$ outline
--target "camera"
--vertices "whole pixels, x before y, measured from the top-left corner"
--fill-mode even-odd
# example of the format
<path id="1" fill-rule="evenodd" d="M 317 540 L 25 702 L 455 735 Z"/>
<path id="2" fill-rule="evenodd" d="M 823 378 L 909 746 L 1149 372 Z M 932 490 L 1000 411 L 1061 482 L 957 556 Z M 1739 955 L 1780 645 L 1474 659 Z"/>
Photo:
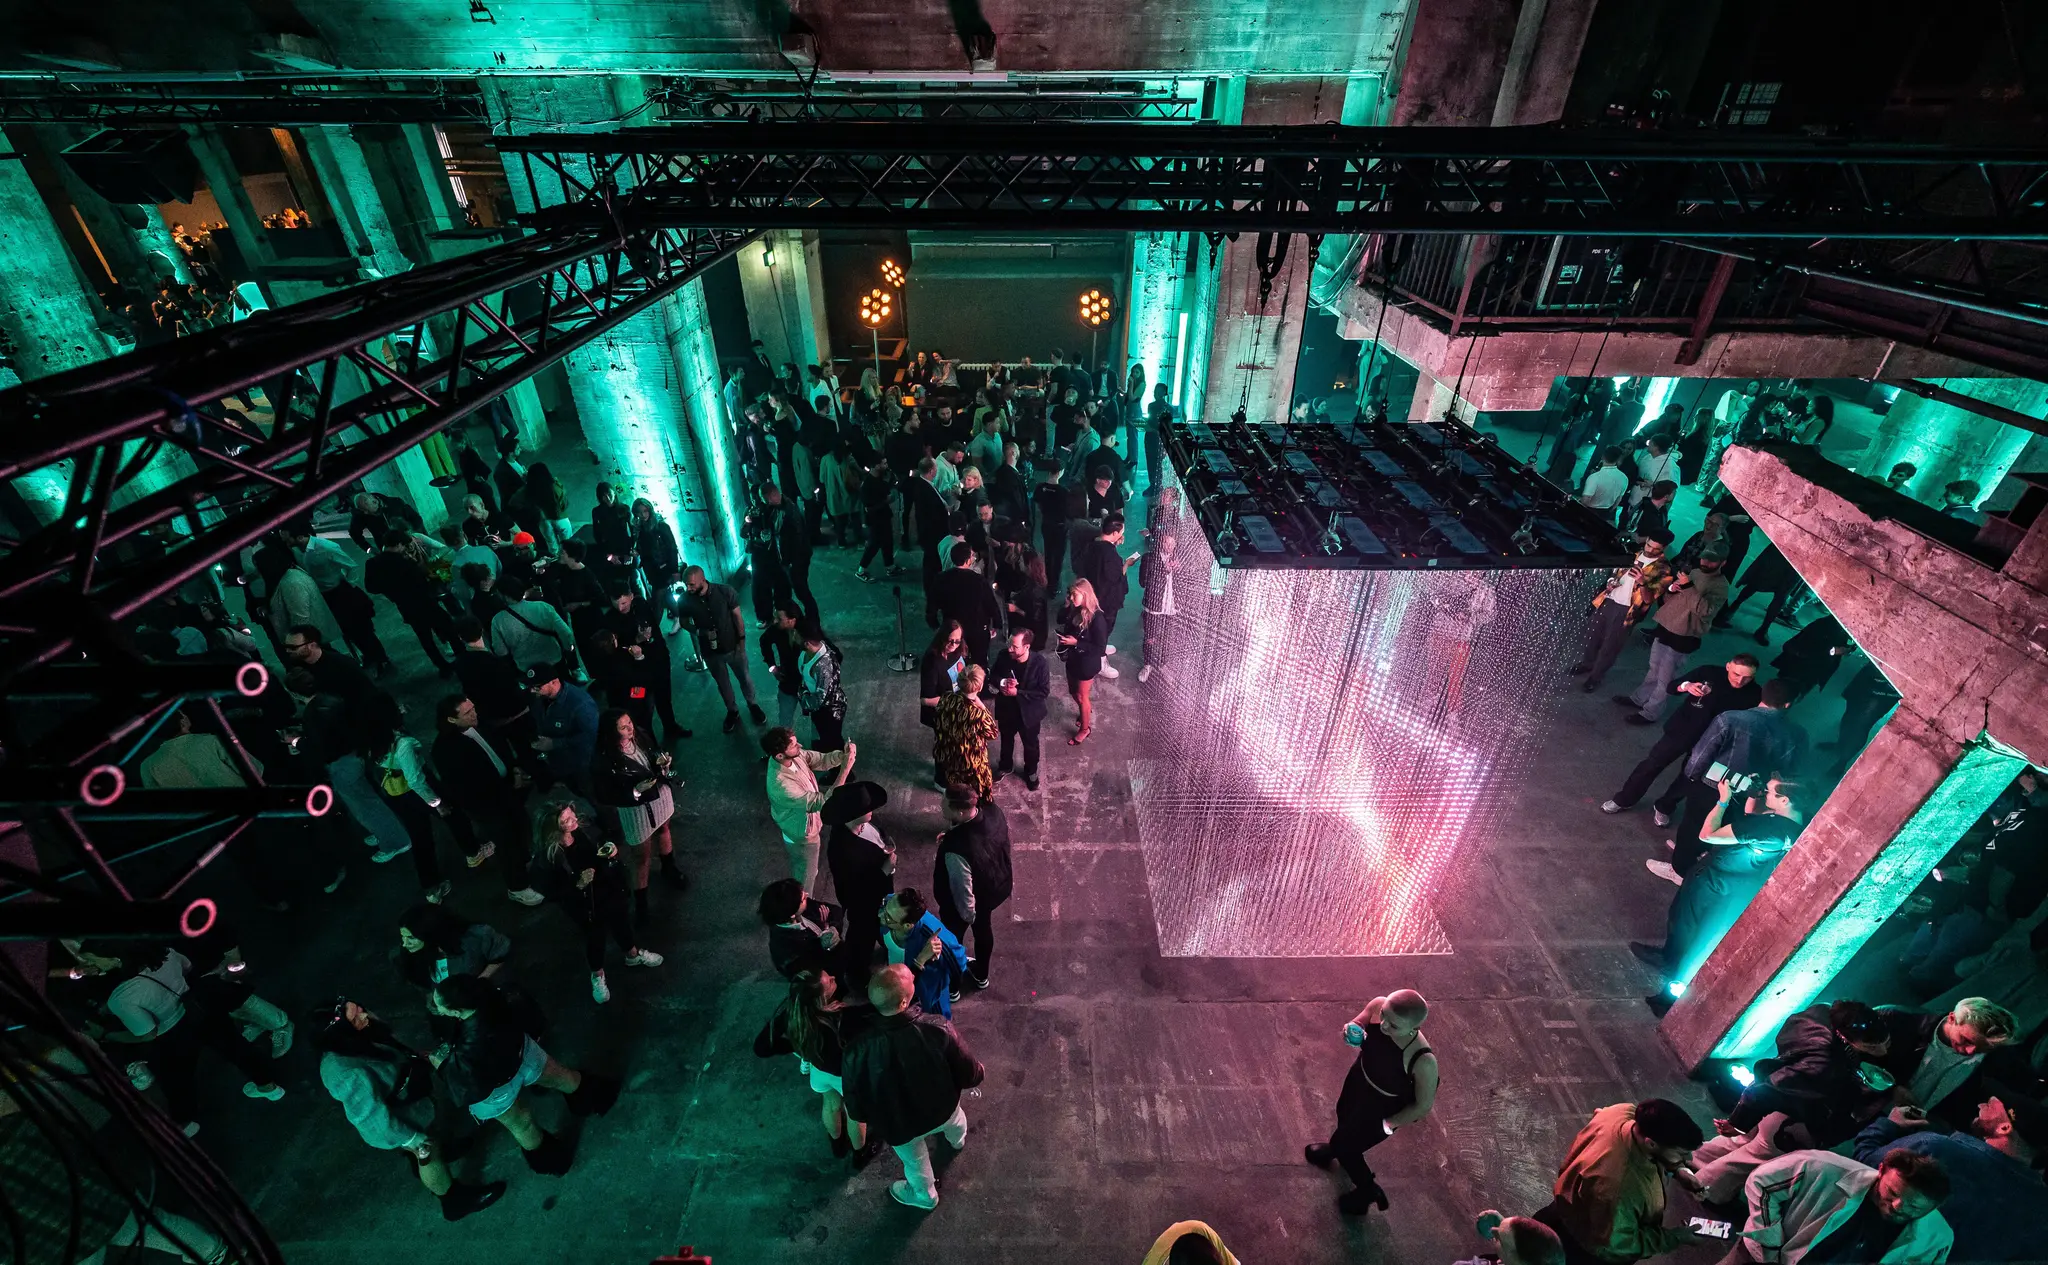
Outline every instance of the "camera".
<path id="1" fill-rule="evenodd" d="M 1757 784 L 1757 778 L 1752 774 L 1730 772 L 1724 764 L 1716 762 L 1710 766 L 1705 775 L 1705 780 L 1710 783 L 1725 782 L 1732 795 L 1745 793 Z"/>

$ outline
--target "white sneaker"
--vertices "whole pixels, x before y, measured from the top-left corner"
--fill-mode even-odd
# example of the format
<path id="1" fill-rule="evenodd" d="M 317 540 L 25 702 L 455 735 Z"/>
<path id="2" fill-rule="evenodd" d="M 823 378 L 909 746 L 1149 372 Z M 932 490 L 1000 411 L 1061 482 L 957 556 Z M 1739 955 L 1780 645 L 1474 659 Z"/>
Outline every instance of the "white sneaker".
<path id="1" fill-rule="evenodd" d="M 1100 675 L 1105 678 L 1110 679 L 1117 679 L 1120 675 L 1117 669 L 1105 662 L 1100 669 Z"/>
<path id="2" fill-rule="evenodd" d="M 374 863 L 381 864 L 387 863 L 409 852 L 413 846 L 409 841 L 403 845 L 395 848 L 385 848 L 381 847 L 374 851 L 371 858 Z"/>
<path id="3" fill-rule="evenodd" d="M 899 1179 L 892 1183 L 889 1189 L 891 1196 L 899 1203 L 922 1210 L 930 1210 L 935 1208 L 938 1202 L 936 1194 L 928 1203 L 919 1197 L 907 1181 Z"/>
<path id="4" fill-rule="evenodd" d="M 1665 860 L 1645 860 L 1645 866 L 1648 871 L 1659 878 L 1676 885 L 1683 885 L 1684 880 L 1670 863 Z"/>
<path id="5" fill-rule="evenodd" d="M 662 955 L 650 950 L 641 949 L 631 954 L 624 959 L 626 965 L 640 967 L 657 967 L 663 964 L 665 959 Z"/>
<path id="6" fill-rule="evenodd" d="M 1106 644 L 1104 652 L 1105 656 L 1114 656 L 1117 652 L 1117 647 L 1112 644 Z"/>
<path id="7" fill-rule="evenodd" d="M 1153 669 L 1152 665 L 1149 663 L 1141 667 L 1138 677 L 1138 682 L 1142 684 L 1148 681 Z"/>
<path id="8" fill-rule="evenodd" d="M 591 990 L 594 1001 L 600 1004 L 607 1003 L 611 998 L 611 993 L 603 969 L 591 973 L 590 979 L 591 985 Z"/>
<path id="9" fill-rule="evenodd" d="M 252 1082 L 245 1082 L 241 1090 L 247 1097 L 265 1099 L 271 1101 L 280 1100 L 285 1094 L 285 1090 L 280 1086 L 274 1084 L 267 1089 Z"/>
<path id="10" fill-rule="evenodd" d="M 270 1035 L 273 1059 L 283 1059 L 292 1047 L 295 1033 L 294 1025 L 289 1020 L 283 1028 L 272 1031 Z"/>
<path id="11" fill-rule="evenodd" d="M 180 1132 L 188 1139 L 196 1136 L 200 1131 L 200 1124 L 196 1122 L 188 1122 L 180 1126 Z"/>
<path id="12" fill-rule="evenodd" d="M 1601 812 L 1611 815 L 1618 814 L 1628 811 L 1612 799 L 1607 799 L 1600 806 Z"/>
<path id="13" fill-rule="evenodd" d="M 479 867 L 496 854 L 496 846 L 494 842 L 486 841 L 479 848 L 477 852 L 465 858 L 466 866 L 473 869 Z"/>
<path id="14" fill-rule="evenodd" d="M 528 907 L 537 906 L 545 902 L 545 895 L 530 887 L 514 890 L 508 890 L 507 898 L 515 902 Z"/>
<path id="15" fill-rule="evenodd" d="M 1672 821 L 1671 816 L 1663 811 L 1653 807 L 1653 822 L 1656 827 L 1663 828 L 1670 826 Z"/>

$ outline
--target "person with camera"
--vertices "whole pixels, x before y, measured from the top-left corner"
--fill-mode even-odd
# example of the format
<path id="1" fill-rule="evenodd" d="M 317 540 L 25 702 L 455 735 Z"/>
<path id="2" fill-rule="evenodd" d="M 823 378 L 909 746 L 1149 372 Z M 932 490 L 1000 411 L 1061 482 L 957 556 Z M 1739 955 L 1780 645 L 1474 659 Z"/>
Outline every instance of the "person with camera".
<path id="1" fill-rule="evenodd" d="M 656 967 L 663 964 L 663 956 L 638 946 L 628 914 L 628 880 L 615 843 L 600 839 L 579 817 L 574 804 L 557 800 L 544 806 L 536 823 L 536 885 L 565 910 L 583 932 L 593 1000 L 601 1004 L 610 1001 L 611 994 L 604 966 L 607 934 L 623 949 L 627 966 Z"/>
<path id="2" fill-rule="evenodd" d="M 877 1014 L 843 1056 L 841 1076 L 844 1110 L 849 1125 L 872 1128 L 894 1149 L 903 1166 L 904 1179 L 891 1184 L 890 1195 L 899 1203 L 928 1211 L 940 1200 L 928 1152 L 928 1137 L 939 1133 L 956 1151 L 964 1146 L 969 1125 L 961 1104 L 961 1092 L 981 1084 L 985 1071 L 946 1019 L 912 1005 L 917 990 L 909 968 L 898 963 L 876 972 L 866 989 Z"/>
<path id="3" fill-rule="evenodd" d="M 315 1036 L 321 1052 L 319 1071 L 322 1085 L 341 1106 L 363 1143 L 377 1150 L 407 1152 L 422 1185 L 437 1198 L 445 1221 L 458 1221 L 497 1202 L 507 1188 L 503 1180 L 480 1184 L 458 1182 L 448 1169 L 446 1142 L 436 1136 L 431 1062 L 399 1041 L 388 1024 L 356 1002 L 344 999 L 336 1003 L 325 1026 Z"/>
<path id="4" fill-rule="evenodd" d="M 533 1118 L 524 1090 L 534 1084 L 563 1094 L 569 1111 L 575 1116 L 605 1115 L 616 1101 L 620 1086 L 616 1080 L 582 1073 L 555 1060 L 535 1041 L 533 1016 L 522 1014 L 507 994 L 492 982 L 468 975 L 453 975 L 437 984 L 429 995 L 428 1010 L 444 1040 L 427 1058 L 444 1077 L 451 1097 L 480 1122 L 496 1119 L 516 1141 L 530 1170 L 541 1175 L 565 1175 L 573 1161 L 573 1146 L 558 1135 L 545 1131 Z"/>
<path id="5" fill-rule="evenodd" d="M 831 788 L 835 790 L 847 783 L 855 764 L 858 746 L 850 742 L 840 751 L 822 752 L 804 749 L 791 729 L 779 726 L 765 732 L 759 742 L 762 750 L 769 758 L 766 774 L 766 790 L 770 815 L 781 833 L 793 877 L 808 892 L 817 882 L 823 828 L 819 812 L 829 796 L 817 779 L 817 771 L 836 768 L 840 771 Z"/>
<path id="6" fill-rule="evenodd" d="M 639 596 L 630 579 L 614 579 L 607 590 L 610 605 L 600 614 L 600 626 L 614 633 L 620 649 L 633 660 L 665 732 L 667 744 L 693 737 L 693 732 L 678 721 L 674 708 L 673 669 L 669 644 L 661 629 L 663 612 L 659 603 Z M 651 743 L 655 739 L 650 728 L 646 738 Z"/>
<path id="7" fill-rule="evenodd" d="M 1629 566 L 1615 570 L 1602 590 L 1592 597 L 1592 624 L 1584 651 L 1571 673 L 1587 676 L 1582 688 L 1587 693 L 1595 692 L 1625 646 L 1629 632 L 1658 602 L 1671 578 L 1670 567 L 1664 556 L 1671 538 L 1668 532 L 1639 536 L 1637 553 Z"/>
<path id="8" fill-rule="evenodd" d="M 1683 883 L 1671 904 L 1663 946 L 1631 942 L 1631 952 L 1660 972 L 1662 987 L 1647 1000 L 1660 1015 L 1674 1000 L 1669 985 L 1685 985 L 1760 890 L 1796 840 L 1805 823 L 1804 788 L 1793 779 L 1773 776 L 1758 787 L 1753 776 L 1730 773 L 1713 781 L 1717 798 L 1699 831 L 1705 854 Z M 1739 815 L 1730 808 L 1738 792 L 1748 796 Z"/>
<path id="9" fill-rule="evenodd" d="M 1364 1153 L 1393 1135 L 1397 1128 L 1424 1119 L 1433 1107 L 1438 1087 L 1439 1063 L 1420 1029 L 1428 1013 L 1427 1001 L 1415 990 L 1402 989 L 1372 1000 L 1344 1029 L 1344 1041 L 1359 1050 L 1346 1075 L 1337 1106 L 1337 1126 L 1328 1141 L 1305 1146 L 1304 1157 L 1321 1168 L 1336 1162 L 1356 1187 L 1338 1198 L 1338 1208 L 1347 1214 L 1366 1215 L 1376 1204 L 1383 1212 L 1389 1203 L 1365 1157 Z"/>
<path id="10" fill-rule="evenodd" d="M 1807 742 L 1805 732 L 1786 718 L 1791 696 L 1781 681 L 1774 680 L 1761 686 L 1756 707 L 1723 713 L 1711 721 L 1686 758 L 1683 801 L 1674 838 L 1666 843 L 1673 851 L 1669 862 L 1652 859 L 1645 866 L 1660 878 L 1678 885 L 1705 852 L 1703 824 L 1718 793 L 1714 784 L 1729 775 L 1768 776 L 1795 768 Z"/>
<path id="11" fill-rule="evenodd" d="M 1695 668 L 1669 685 L 1670 694 L 1686 701 L 1666 719 L 1663 733 L 1647 754 L 1631 770 L 1620 789 L 1599 807 L 1609 815 L 1630 811 L 1647 794 L 1656 777 L 1668 766 L 1686 756 L 1714 718 L 1725 712 L 1756 707 L 1762 688 L 1755 680 L 1759 664 L 1755 655 L 1739 652 L 1722 665 Z M 1652 806 L 1657 826 L 1668 826 L 1684 795 L 1685 781 L 1682 771 Z M 1648 725 L 1639 712 L 1631 712 L 1625 719 L 1631 725 Z"/>
<path id="12" fill-rule="evenodd" d="M 1687 567 L 1683 557 L 1671 568 L 1677 577 L 1665 588 L 1661 601 L 1648 621 L 1652 645 L 1644 678 L 1629 696 L 1617 696 L 1615 702 L 1634 705 L 1646 721 L 1660 720 L 1671 680 L 1683 670 L 1687 657 L 1696 650 L 1727 597 L 1728 583 L 1722 572 L 1731 555 L 1711 547 L 1700 555 L 1695 565 Z"/>
<path id="13" fill-rule="evenodd" d="M 648 888 L 655 855 L 666 883 L 677 891 L 689 886 L 675 860 L 670 825 L 674 812 L 673 757 L 645 740 L 639 727 L 628 713 L 614 709 L 600 718 L 597 756 L 593 764 L 592 777 L 595 802 L 608 811 L 621 844 L 632 852 L 635 918 L 643 927 L 648 919 Z"/>

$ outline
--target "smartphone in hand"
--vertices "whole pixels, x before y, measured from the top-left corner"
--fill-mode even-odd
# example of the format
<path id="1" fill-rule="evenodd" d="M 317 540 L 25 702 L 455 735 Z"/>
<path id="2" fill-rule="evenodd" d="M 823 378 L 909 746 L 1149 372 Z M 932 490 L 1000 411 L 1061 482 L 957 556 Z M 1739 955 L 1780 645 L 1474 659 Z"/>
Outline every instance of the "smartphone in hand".
<path id="1" fill-rule="evenodd" d="M 1693 1230 L 1703 1237 L 1725 1240 L 1730 1239 L 1732 1232 L 1732 1223 L 1727 1221 L 1718 1221 L 1703 1217 L 1691 1217 L 1688 1223 Z"/>

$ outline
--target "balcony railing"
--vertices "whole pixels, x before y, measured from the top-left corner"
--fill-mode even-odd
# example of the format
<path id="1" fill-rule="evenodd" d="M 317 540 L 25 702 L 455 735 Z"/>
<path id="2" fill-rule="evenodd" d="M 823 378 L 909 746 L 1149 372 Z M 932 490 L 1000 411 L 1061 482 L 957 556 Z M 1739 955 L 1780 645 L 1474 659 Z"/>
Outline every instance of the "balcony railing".
<path id="1" fill-rule="evenodd" d="M 1653 239 L 1422 235 L 1375 235 L 1362 254 L 1359 279 L 1439 317 L 1456 334 L 1478 327 L 1612 327 L 1684 331 L 1694 328 L 1705 308 L 1715 329 L 1809 327 L 1818 323 L 1799 313 L 1806 278 L 1703 251 Z M 1714 294 L 1716 272 L 1733 262 L 1719 295 Z"/>

